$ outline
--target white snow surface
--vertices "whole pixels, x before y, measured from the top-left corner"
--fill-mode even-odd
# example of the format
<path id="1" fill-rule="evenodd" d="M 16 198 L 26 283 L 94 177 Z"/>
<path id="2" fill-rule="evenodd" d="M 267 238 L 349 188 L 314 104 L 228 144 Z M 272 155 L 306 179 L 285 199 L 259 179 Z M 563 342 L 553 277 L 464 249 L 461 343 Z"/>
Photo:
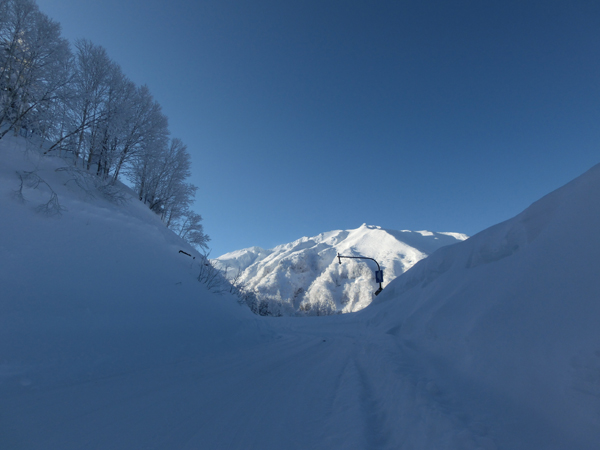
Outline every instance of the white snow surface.
<path id="1" fill-rule="evenodd" d="M 226 273 L 230 279 L 238 276 L 237 283 L 255 293 L 260 301 L 268 303 L 274 315 L 292 315 L 297 314 L 320 315 L 353 312 L 363 309 L 370 304 L 379 285 L 375 281 L 376 263 L 368 260 L 343 258 L 341 265 L 336 255 L 374 258 L 384 272 L 384 288 L 394 279 L 438 248 L 465 240 L 468 236 L 458 233 L 439 233 L 427 231 L 387 230 L 380 227 L 363 224 L 359 229 L 330 231 L 314 237 L 304 237 L 288 244 L 281 245 L 269 250 L 253 247 L 225 254 L 212 261 L 215 266 Z"/>
<path id="2" fill-rule="evenodd" d="M 600 449 L 600 264 L 600 165 L 544 198 L 518 216 L 455 245 L 442 248 L 390 283 L 374 303 L 357 313 L 319 317 L 259 317 L 231 297 L 211 295 L 196 279 L 197 261 L 177 252 L 181 249 L 195 254 L 133 197 L 126 205 L 116 205 L 97 195 L 86 195 L 55 168 L 64 164 L 58 159 L 40 159 L 33 150 L 25 154 L 23 141 L 4 138 L 0 144 L 0 446 L 1 450 L 150 449 L 524 449 Z M 15 170 L 35 170 L 54 189 L 64 210 L 60 216 L 48 217 L 35 211 L 50 193 L 42 186 L 24 188 L 24 204 L 12 195 L 20 183 Z"/>

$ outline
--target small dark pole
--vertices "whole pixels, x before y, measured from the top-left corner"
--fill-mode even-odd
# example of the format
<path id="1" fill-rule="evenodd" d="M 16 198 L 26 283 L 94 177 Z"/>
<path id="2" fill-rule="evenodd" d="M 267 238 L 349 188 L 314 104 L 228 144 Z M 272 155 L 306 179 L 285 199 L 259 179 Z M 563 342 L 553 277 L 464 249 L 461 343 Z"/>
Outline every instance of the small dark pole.
<path id="1" fill-rule="evenodd" d="M 379 284 L 379 289 L 375 292 L 375 296 L 376 296 L 383 290 L 382 286 L 383 278 L 383 272 L 380 267 L 379 263 L 373 258 L 365 257 L 346 256 L 340 255 L 338 252 L 337 256 L 339 261 L 340 266 L 342 264 L 341 259 L 342 258 L 355 259 L 366 259 L 374 261 L 377 265 L 378 269 L 376 272 L 376 280 Z"/>
<path id="2" fill-rule="evenodd" d="M 195 257 L 188 253 L 182 250 L 180 250 L 179 253 L 183 253 L 183 254 L 193 258 L 194 260 L 195 258 Z"/>

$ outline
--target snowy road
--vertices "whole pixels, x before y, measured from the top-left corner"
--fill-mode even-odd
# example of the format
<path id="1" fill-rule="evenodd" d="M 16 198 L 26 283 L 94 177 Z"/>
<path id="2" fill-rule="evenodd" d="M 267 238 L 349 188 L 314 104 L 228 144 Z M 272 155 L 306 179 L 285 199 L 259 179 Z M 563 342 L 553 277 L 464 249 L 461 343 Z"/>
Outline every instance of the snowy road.
<path id="1" fill-rule="evenodd" d="M 183 353 L 161 347 L 150 360 L 152 349 L 138 344 L 121 346 L 113 355 L 110 368 L 98 373 L 80 371 L 77 381 L 71 380 L 76 361 L 65 361 L 71 368 L 60 375 L 60 368 L 37 375 L 39 379 L 22 378 L 8 392 L 2 391 L 2 435 L 6 448 L 41 449 L 282 449 L 332 449 L 392 449 L 403 443 L 404 448 L 415 448 L 427 442 L 427 448 L 496 448 L 482 427 L 452 408 L 451 401 L 439 389 L 436 380 L 427 377 L 407 350 L 398 345 L 393 335 L 376 336 L 356 321 L 335 317 L 311 319 L 276 319 L 263 329 L 263 337 L 247 345 L 238 337 L 210 348 L 198 346 L 192 355 L 187 344 Z M 175 344 L 178 336 L 161 338 Z"/>

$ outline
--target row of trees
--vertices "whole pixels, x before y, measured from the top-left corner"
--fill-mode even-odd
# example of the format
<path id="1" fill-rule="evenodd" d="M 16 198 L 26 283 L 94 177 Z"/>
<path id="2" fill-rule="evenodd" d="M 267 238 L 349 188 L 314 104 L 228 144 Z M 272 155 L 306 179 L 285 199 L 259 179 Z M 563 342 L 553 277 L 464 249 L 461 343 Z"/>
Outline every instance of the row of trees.
<path id="1" fill-rule="evenodd" d="M 190 175 L 191 160 L 186 147 L 179 139 L 169 137 L 168 120 L 146 86 L 137 86 L 124 75 L 118 64 L 111 60 L 104 48 L 86 40 L 76 41 L 73 50 L 61 34 L 59 24 L 41 13 L 33 0 L 0 0 L 0 140 L 9 132 L 41 137 L 46 153 L 52 152 L 73 160 L 74 165 L 112 183 L 124 176 L 130 181 L 142 201 L 161 217 L 165 224 L 190 242 L 200 247 L 206 247 L 209 238 L 202 232 L 201 217 L 190 209 L 197 188 L 186 181 Z"/>

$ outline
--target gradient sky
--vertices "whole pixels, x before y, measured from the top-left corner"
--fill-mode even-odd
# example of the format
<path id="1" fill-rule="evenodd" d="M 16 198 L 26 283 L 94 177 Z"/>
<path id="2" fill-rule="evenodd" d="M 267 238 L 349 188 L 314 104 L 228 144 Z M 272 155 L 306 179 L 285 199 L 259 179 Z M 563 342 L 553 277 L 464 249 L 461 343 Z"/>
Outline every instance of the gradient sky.
<path id="1" fill-rule="evenodd" d="M 600 1 L 484 1 L 421 1 L 169 0 L 37 0 L 41 10 L 62 25 L 64 36 L 72 41 L 83 36 L 102 46 L 136 84 L 147 84 L 169 118 L 171 133 L 185 142 L 193 158 L 193 183 L 199 187 L 195 208 L 204 218 L 205 231 L 211 236 L 212 256 L 255 245 L 267 248 L 330 230 L 358 228 L 362 223 L 396 229 L 451 231 L 473 234 L 513 216 L 544 195 L 573 179 L 600 161 Z"/>

